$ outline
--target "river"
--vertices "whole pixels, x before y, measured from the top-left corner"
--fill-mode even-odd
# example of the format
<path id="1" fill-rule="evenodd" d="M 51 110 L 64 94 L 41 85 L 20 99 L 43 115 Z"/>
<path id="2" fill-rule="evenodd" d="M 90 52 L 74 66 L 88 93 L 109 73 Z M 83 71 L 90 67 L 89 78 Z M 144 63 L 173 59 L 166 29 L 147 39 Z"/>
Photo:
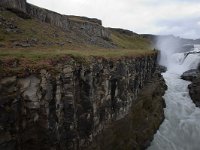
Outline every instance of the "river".
<path id="1" fill-rule="evenodd" d="M 154 139 L 151 144 L 148 150 L 200 150 L 200 109 L 195 106 L 191 99 L 189 95 L 188 86 L 191 83 L 180 78 L 180 77 L 183 72 L 191 69 L 195 69 L 200 61 L 200 54 L 191 54 L 185 59 L 183 53 L 176 53 L 169 56 L 170 60 L 168 62 L 167 67 L 167 71 L 162 74 L 165 80 L 168 87 L 167 91 L 165 93 L 164 97 L 166 104 L 166 108 L 164 109 L 165 119 L 157 132 L 154 136 Z"/>

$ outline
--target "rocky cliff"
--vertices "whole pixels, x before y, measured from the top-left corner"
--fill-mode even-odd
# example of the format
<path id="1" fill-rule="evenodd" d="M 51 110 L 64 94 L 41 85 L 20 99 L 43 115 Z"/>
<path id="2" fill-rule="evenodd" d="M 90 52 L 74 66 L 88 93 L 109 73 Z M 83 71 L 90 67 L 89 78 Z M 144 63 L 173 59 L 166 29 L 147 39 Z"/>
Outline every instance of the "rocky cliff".
<path id="1" fill-rule="evenodd" d="M 58 27 L 63 28 L 61 29 L 65 30 L 69 29 L 68 25 L 69 25 L 68 17 L 52 11 L 41 8 L 27 3 L 26 8 L 28 16 L 29 15 L 38 19 L 43 22 L 49 23 Z"/>
<path id="2" fill-rule="evenodd" d="M 91 150 L 144 150 L 149 146 L 154 134 L 158 129 L 164 118 L 163 108 L 165 108 L 165 103 L 162 97 L 164 94 L 167 87 L 164 80 L 161 75 L 156 73 L 145 85 L 143 89 L 140 92 L 136 100 L 134 100 L 131 108 L 128 115 L 121 119 L 116 121 L 111 124 L 98 136 L 94 140 L 88 149 Z"/>
<path id="3" fill-rule="evenodd" d="M 0 6 L 7 8 L 14 11 L 14 12 L 19 13 L 20 16 L 24 16 L 26 19 L 28 15 L 29 16 L 37 19 L 43 22 L 45 22 L 58 27 L 66 31 L 75 30 L 80 32 L 78 33 L 91 37 L 91 40 L 95 41 L 98 37 L 105 39 L 110 39 L 110 33 L 107 29 L 103 27 L 101 21 L 97 19 L 83 17 L 73 16 L 62 15 L 58 13 L 42 8 L 33 5 L 26 2 L 26 0 L 4 0 L 0 2 Z M 20 14 L 23 13 L 24 15 Z"/>
<path id="4" fill-rule="evenodd" d="M 54 72 L 43 69 L 40 70 L 40 73 L 28 74 L 26 72 L 24 77 L 15 76 L 5 77 L 0 80 L 0 149 L 9 150 L 14 150 L 18 149 L 31 150 L 40 149 L 44 150 L 89 149 L 111 149 L 119 145 L 118 149 L 123 149 L 123 145 L 129 149 L 141 147 L 145 147 L 159 126 L 163 119 L 163 108 L 164 106 L 162 97 L 165 87 L 160 77 L 158 77 L 152 81 L 151 80 L 156 68 L 156 54 L 139 57 L 129 57 L 117 59 L 91 58 L 90 61 L 80 61 L 70 57 L 56 62 L 54 68 Z M 145 90 L 141 90 L 144 85 L 145 81 L 151 81 L 150 87 Z M 127 137 L 121 136 L 120 133 L 127 133 Z M 104 139 L 101 135 L 108 135 Z M 138 91 L 140 95 L 138 99 Z M 113 138 L 111 136 L 115 133 Z M 104 145 L 101 144 L 103 141 Z M 108 139 L 110 137 L 113 139 Z"/>
<path id="5" fill-rule="evenodd" d="M 1 0 L 0 2 L 0 6 L 2 6 L 6 8 L 11 9 L 15 11 L 22 12 L 26 13 L 26 0 Z"/>

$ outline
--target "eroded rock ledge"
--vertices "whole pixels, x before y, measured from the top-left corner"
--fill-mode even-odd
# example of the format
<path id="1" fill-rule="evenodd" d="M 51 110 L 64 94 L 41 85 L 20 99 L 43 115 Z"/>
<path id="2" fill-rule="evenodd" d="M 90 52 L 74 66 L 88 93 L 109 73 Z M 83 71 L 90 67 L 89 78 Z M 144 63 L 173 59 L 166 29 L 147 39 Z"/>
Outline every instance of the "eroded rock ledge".
<path id="1" fill-rule="evenodd" d="M 55 74 L 51 74 L 48 70 L 42 69 L 39 74 L 34 74 L 21 78 L 14 76 L 0 79 L 0 149 L 8 150 L 25 149 L 34 150 L 38 149 L 47 150 L 61 150 L 92 149 L 124 149 L 125 146 L 128 149 L 147 147 L 149 141 L 159 126 L 163 119 L 163 112 L 164 102 L 162 98 L 165 88 L 163 79 L 160 76 L 152 79 L 156 69 L 156 53 L 155 55 L 132 58 L 122 58 L 117 60 L 98 58 L 94 58 L 89 64 L 79 63 L 76 61 L 58 63 L 56 67 L 59 72 Z M 148 86 L 141 90 L 144 85 L 145 81 L 148 81 Z M 138 98 L 138 92 L 140 93 Z"/>

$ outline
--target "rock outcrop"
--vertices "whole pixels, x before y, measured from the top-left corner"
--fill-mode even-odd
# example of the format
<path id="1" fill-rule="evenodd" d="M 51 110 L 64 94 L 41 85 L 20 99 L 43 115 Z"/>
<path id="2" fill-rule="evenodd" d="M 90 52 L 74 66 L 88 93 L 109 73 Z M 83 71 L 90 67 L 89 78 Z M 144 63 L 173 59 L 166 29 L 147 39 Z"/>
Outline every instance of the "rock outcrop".
<path id="1" fill-rule="evenodd" d="M 35 18 L 43 22 L 45 22 L 57 27 L 58 27 L 66 31 L 75 30 L 80 34 L 85 35 L 89 37 L 91 37 L 91 41 L 95 44 L 96 38 L 101 38 L 105 40 L 109 40 L 110 38 L 110 34 L 109 30 L 103 27 L 102 24 L 101 20 L 100 20 L 93 18 L 80 17 L 76 16 L 72 16 L 62 15 L 58 13 L 42 8 L 33 5 L 26 2 L 26 0 L 1 0 L 0 2 L 0 6 L 10 9 L 17 13 L 18 15 L 23 17 L 24 18 L 28 18 L 28 16 Z"/>
<path id="2" fill-rule="evenodd" d="M 2 6 L 6 8 L 11 9 L 15 11 L 26 13 L 26 0 L 1 0 L 0 2 L 0 6 Z"/>
<path id="3" fill-rule="evenodd" d="M 89 63 L 84 63 L 72 58 L 61 62 L 57 62 L 55 68 L 58 71 L 53 72 L 43 69 L 37 74 L 27 74 L 27 76 L 22 78 L 15 76 L 3 78 L 0 81 L 0 149 L 9 150 L 26 149 L 33 150 L 37 149 L 48 150 L 60 150 L 69 149 L 73 150 L 94 147 L 102 149 L 111 147 L 115 143 L 114 140 L 110 146 L 106 144 L 100 146 L 102 133 L 108 135 L 110 134 L 108 126 L 113 125 L 113 132 L 119 131 L 111 141 L 119 137 L 118 139 L 124 139 L 118 135 L 122 132 L 135 135 L 126 142 L 128 135 L 124 140 L 119 143 L 119 149 L 123 149 L 122 146 L 128 142 L 129 149 L 136 147 L 145 147 L 163 119 L 163 108 L 164 106 L 162 98 L 163 92 L 163 81 L 159 78 L 150 82 L 151 88 L 141 91 L 144 85 L 145 81 L 150 81 L 156 69 L 156 54 L 154 55 L 132 58 L 123 58 L 116 60 L 100 58 L 92 58 Z M 137 99 L 139 90 L 140 92 L 139 100 Z"/>
<path id="4" fill-rule="evenodd" d="M 26 3 L 28 4 L 26 6 L 27 14 L 33 17 L 38 19 L 43 22 L 49 23 L 55 26 L 62 28 L 64 30 L 68 30 L 69 28 L 69 24 L 68 17 L 64 15 L 62 15 L 58 13 L 45 9 L 35 6 L 31 4 Z"/>
<path id="5" fill-rule="evenodd" d="M 181 78 L 185 80 L 192 81 L 198 78 L 199 75 L 200 77 L 200 71 L 197 69 L 194 69 L 187 71 L 182 74 L 181 77 Z"/>
<path id="6" fill-rule="evenodd" d="M 193 83 L 188 86 L 189 90 L 189 93 L 191 98 L 198 108 L 199 106 L 200 108 L 200 74 L 197 79 L 196 77 L 196 79 L 191 82 Z"/>
<path id="7" fill-rule="evenodd" d="M 199 69 L 194 69 L 184 72 L 182 76 L 181 77 L 182 79 L 187 80 L 192 82 L 188 87 L 190 96 L 193 101 L 197 107 L 200 107 L 200 91 L 199 93 L 200 89 L 200 64 L 198 68 Z"/>
<path id="8" fill-rule="evenodd" d="M 69 18 L 69 26 L 70 30 L 80 31 L 78 32 L 81 34 L 85 34 L 89 36 L 90 38 L 91 36 L 91 40 L 95 40 L 94 37 L 98 37 L 102 38 L 106 40 L 109 40 L 110 38 L 110 34 L 109 30 L 100 25 L 99 23 L 86 21 L 82 21 L 80 17 L 80 19 Z"/>
<path id="9" fill-rule="evenodd" d="M 130 36 L 138 36 L 138 34 L 133 32 L 129 30 L 117 28 L 108 28 L 109 30 L 120 33 L 120 34 L 124 34 Z"/>

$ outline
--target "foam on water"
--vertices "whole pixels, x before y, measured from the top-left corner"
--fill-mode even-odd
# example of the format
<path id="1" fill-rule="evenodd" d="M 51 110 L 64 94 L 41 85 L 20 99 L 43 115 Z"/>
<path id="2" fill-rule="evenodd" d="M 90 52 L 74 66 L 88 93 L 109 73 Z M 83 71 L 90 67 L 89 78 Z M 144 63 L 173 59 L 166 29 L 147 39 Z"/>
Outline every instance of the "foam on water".
<path id="1" fill-rule="evenodd" d="M 180 75 L 184 72 L 190 69 L 196 69 L 200 60 L 200 54 L 190 54 L 183 60 L 184 55 L 179 53 L 177 54 L 173 54 L 170 56 L 168 56 L 168 64 L 166 65 L 168 69 L 166 73 L 162 73 L 168 87 L 164 97 L 166 104 L 166 108 L 164 109 L 165 119 L 164 121 L 155 135 L 150 147 L 149 146 L 148 150 L 200 150 L 200 109 L 195 106 L 191 99 L 189 95 L 188 86 L 190 82 L 180 79 Z M 195 50 L 197 51 L 200 49 L 195 47 Z"/>

